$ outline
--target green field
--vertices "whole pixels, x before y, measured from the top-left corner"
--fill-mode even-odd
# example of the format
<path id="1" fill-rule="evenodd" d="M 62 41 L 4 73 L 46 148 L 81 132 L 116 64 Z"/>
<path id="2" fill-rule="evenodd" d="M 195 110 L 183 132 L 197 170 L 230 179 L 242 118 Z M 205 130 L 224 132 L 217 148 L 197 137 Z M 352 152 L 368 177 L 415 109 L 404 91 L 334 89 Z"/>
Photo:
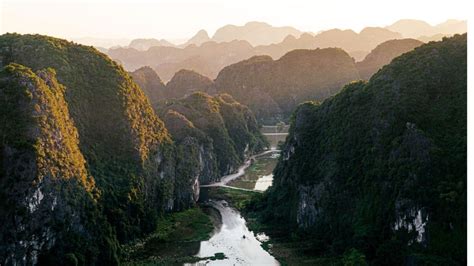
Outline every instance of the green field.
<path id="1" fill-rule="evenodd" d="M 197 207 L 183 211 L 166 215 L 160 220 L 154 233 L 145 238 L 128 245 L 123 246 L 123 257 L 122 262 L 126 265 L 181 265 L 184 263 L 190 263 L 199 261 L 203 259 L 193 256 L 199 252 L 200 245 L 200 241 L 209 239 L 215 227 L 219 223 L 216 213 L 217 211 L 211 208 L 201 207 Z M 221 259 L 222 254 L 217 254 L 213 257 L 207 259 Z"/>
<path id="2" fill-rule="evenodd" d="M 276 165 L 278 161 L 278 158 L 273 158 L 271 154 L 267 154 L 262 156 L 256 158 L 256 159 L 246 171 L 244 175 L 228 183 L 229 186 L 237 187 L 251 190 L 255 188 L 255 184 L 260 177 L 271 174 Z"/>

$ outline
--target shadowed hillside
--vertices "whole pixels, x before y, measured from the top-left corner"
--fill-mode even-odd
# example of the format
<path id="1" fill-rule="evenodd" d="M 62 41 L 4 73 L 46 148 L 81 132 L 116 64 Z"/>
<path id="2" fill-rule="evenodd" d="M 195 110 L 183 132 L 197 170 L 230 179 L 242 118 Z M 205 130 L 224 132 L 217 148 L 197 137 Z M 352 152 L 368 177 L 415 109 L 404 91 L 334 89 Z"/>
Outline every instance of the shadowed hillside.
<path id="1" fill-rule="evenodd" d="M 361 81 L 347 84 L 341 92 L 320 104 L 311 102 L 300 105 L 294 113 L 290 130 L 281 158 L 274 172 L 274 185 L 259 206 L 265 206 L 261 218 L 268 223 L 286 224 L 287 231 L 294 232 L 292 238 L 299 236 L 314 257 L 343 256 L 343 261 L 367 261 L 376 265 L 416 264 L 455 265 L 466 263 L 466 197 L 467 41 L 466 34 L 423 45 L 396 58 L 372 77 L 368 83 Z"/>
<path id="2" fill-rule="evenodd" d="M 227 67 L 221 71 L 215 81 L 215 87 L 219 93 L 228 93 L 253 110 L 258 119 L 265 120 L 277 120 L 287 117 L 299 103 L 309 100 L 322 100 L 336 93 L 342 85 L 353 80 L 360 79 L 353 60 L 347 53 L 340 49 L 334 48 L 311 50 L 296 50 L 288 53 L 278 60 L 273 60 L 267 56 L 257 56 Z"/>
<path id="3" fill-rule="evenodd" d="M 406 52 L 408 52 L 419 46 L 423 44 L 422 42 L 414 39 L 403 39 L 399 40 L 391 40 L 383 43 L 379 45 L 366 56 L 363 61 L 356 63 L 361 79 L 367 80 L 375 73 L 385 65 L 390 63 L 393 58 L 397 57 Z"/>
<path id="4" fill-rule="evenodd" d="M 260 133 L 252 113 L 245 107 L 226 96 L 183 99 L 185 106 L 194 111 L 187 115 L 192 118 L 193 112 L 200 109 L 202 120 L 191 120 L 194 124 L 212 126 L 197 129 L 181 115 L 170 111 L 162 113 L 172 131 L 170 135 L 161 119 L 156 115 L 143 91 L 120 66 L 93 48 L 46 36 L 6 34 L 0 37 L 0 109 L 0 156 L 0 215 L 2 223 L 0 253 L 1 261 L 13 264 L 23 262 L 29 264 L 118 264 L 119 246 L 155 231 L 158 220 L 167 212 L 185 209 L 194 205 L 199 196 L 199 184 L 218 180 L 221 175 L 235 170 L 245 157 L 266 147 L 266 142 Z M 150 97 L 159 97 L 153 89 L 163 85 L 157 75 L 150 68 L 143 68 L 133 74 Z M 214 113 L 213 105 L 218 105 L 219 113 Z"/>

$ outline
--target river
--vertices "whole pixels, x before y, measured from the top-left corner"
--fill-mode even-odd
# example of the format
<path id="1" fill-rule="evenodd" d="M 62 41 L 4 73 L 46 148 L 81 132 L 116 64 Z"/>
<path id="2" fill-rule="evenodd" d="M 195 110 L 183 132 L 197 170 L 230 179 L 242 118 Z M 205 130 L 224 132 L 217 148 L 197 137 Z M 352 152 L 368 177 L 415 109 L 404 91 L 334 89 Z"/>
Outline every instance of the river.
<path id="1" fill-rule="evenodd" d="M 256 235 L 248 229 L 246 221 L 239 211 L 232 207 L 224 200 L 216 200 L 208 199 L 205 204 L 210 206 L 219 211 L 222 221 L 221 227 L 217 228 L 211 238 L 206 241 L 201 241 L 199 251 L 195 256 L 203 258 L 213 256 L 217 253 L 222 253 L 227 257 L 223 260 L 205 260 L 192 264 L 185 265 L 280 265 L 278 261 L 269 253 L 261 247 L 262 241 L 268 241 L 268 237 L 263 234 Z M 277 150 L 278 143 L 285 140 L 287 133 L 286 127 L 284 133 L 275 132 L 275 127 L 263 127 L 262 132 L 269 140 L 271 149 L 251 157 L 240 167 L 236 173 L 222 177 L 220 182 L 201 186 L 202 191 L 212 187 L 226 187 L 234 189 L 249 191 L 262 192 L 270 187 L 274 178 L 272 173 L 281 151 Z"/>
<path id="2" fill-rule="evenodd" d="M 240 214 L 237 210 L 231 207 L 223 200 L 216 201 L 210 200 L 209 205 L 218 210 L 222 217 L 222 225 L 214 234 L 209 240 L 201 242 L 199 251 L 196 257 L 210 257 L 217 253 L 223 253 L 227 258 L 223 260 L 206 260 L 192 265 L 279 265 L 279 263 L 275 258 L 262 248 L 260 240 L 264 241 L 267 237 L 263 234 L 256 236 L 247 228 L 245 219 Z"/>

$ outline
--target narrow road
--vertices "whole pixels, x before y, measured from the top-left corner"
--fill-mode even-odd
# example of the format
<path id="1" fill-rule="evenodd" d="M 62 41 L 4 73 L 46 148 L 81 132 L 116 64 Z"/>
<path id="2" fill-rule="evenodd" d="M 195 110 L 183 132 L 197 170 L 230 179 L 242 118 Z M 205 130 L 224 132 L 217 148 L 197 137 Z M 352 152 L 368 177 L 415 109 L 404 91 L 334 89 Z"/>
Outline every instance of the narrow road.
<path id="1" fill-rule="evenodd" d="M 253 160 L 258 157 L 270 153 L 276 152 L 280 152 L 280 150 L 274 149 L 270 149 L 258 154 L 252 156 L 244 162 L 244 164 L 240 166 L 237 172 L 232 174 L 231 174 L 221 177 L 221 181 L 205 185 L 200 185 L 200 187 L 224 187 L 238 190 L 256 192 L 260 192 L 261 194 L 261 191 L 259 191 L 248 189 L 229 186 L 227 184 L 233 180 L 234 180 L 240 177 L 245 174 L 245 170 L 251 165 Z"/>

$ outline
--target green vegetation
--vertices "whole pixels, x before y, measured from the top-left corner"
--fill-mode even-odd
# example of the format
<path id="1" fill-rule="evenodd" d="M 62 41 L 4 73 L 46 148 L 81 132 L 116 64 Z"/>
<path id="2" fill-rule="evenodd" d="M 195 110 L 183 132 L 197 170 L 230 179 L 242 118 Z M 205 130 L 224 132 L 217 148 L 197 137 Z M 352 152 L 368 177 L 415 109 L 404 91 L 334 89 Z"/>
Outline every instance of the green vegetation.
<path id="1" fill-rule="evenodd" d="M 144 93 L 121 66 L 93 48 L 46 36 L 34 35 L 5 34 L 0 36 L 0 67 L 8 66 L 1 72 L 0 111 L 0 146 L 1 150 L 0 181 L 1 217 L 7 221 L 0 232 L 1 243 L 8 243 L 0 247 L 0 255 L 16 263 L 26 258 L 27 263 L 61 264 L 65 263 L 92 264 L 117 264 L 121 251 L 119 246 L 154 232 L 165 213 L 194 206 L 199 192 L 198 183 L 207 182 L 235 169 L 245 156 L 262 149 L 266 144 L 250 111 L 227 96 L 210 97 L 202 95 L 191 96 L 182 102 L 192 110 L 186 116 L 170 108 L 162 115 L 173 125 L 174 141 L 153 109 Z M 202 121 L 191 115 L 194 111 L 201 111 L 201 117 L 210 120 Z M 28 223 L 19 227 L 14 221 Z M 29 225 L 35 221 L 44 221 L 34 226 Z M 200 234 L 200 230 L 190 228 Z"/>
<path id="2" fill-rule="evenodd" d="M 117 243 L 110 226 L 106 221 L 97 204 L 100 193 L 86 167 L 86 162 L 78 146 L 78 133 L 70 116 L 67 104 L 64 98 L 64 86 L 57 81 L 54 70 L 50 69 L 40 70 L 35 73 L 31 69 L 21 65 L 12 63 L 4 67 L 0 73 L 0 148 L 1 152 L 0 179 L 0 221 L 4 230 L 0 230 L 0 238 L 2 245 L 0 249 L 0 257 L 15 261 L 27 260 L 47 264 L 56 264 L 67 261 L 88 264 L 92 262 L 112 264 L 117 262 Z M 26 245 L 12 244 L 11 239 L 21 239 Z M 47 245 L 52 245 L 52 241 L 57 245 L 54 250 L 46 249 Z M 38 250 L 39 256 L 35 257 L 32 247 Z"/>
<path id="3" fill-rule="evenodd" d="M 160 78 L 152 68 L 146 66 L 138 69 L 130 73 L 130 74 L 133 79 L 140 87 L 144 92 L 152 105 L 165 98 L 166 95 L 165 92 L 166 87 Z"/>
<path id="4" fill-rule="evenodd" d="M 250 189 L 251 190 L 255 188 L 255 185 L 258 179 L 265 175 L 271 175 L 279 159 L 272 157 L 273 153 L 270 153 L 265 155 L 257 157 L 252 163 L 249 168 L 245 171 L 245 174 L 241 177 L 232 181 L 227 185 L 240 188 Z"/>
<path id="5" fill-rule="evenodd" d="M 327 257 L 340 258 L 343 263 L 357 265 L 364 260 L 373 265 L 395 265 L 407 263 L 449 265 L 466 263 L 466 168 L 467 66 L 466 35 L 457 35 L 439 42 L 433 42 L 422 46 L 395 59 L 372 77 L 368 83 L 356 82 L 346 85 L 340 93 L 322 103 L 306 103 L 299 106 L 292 119 L 290 134 L 285 144 L 283 153 L 275 170 L 274 184 L 261 199 L 247 205 L 250 211 L 256 212 L 260 222 L 282 226 L 300 242 L 308 243 L 306 253 L 314 257 Z"/>
<path id="6" fill-rule="evenodd" d="M 78 130 L 79 147 L 87 163 L 87 168 L 96 181 L 96 185 L 101 194 L 99 201 L 107 218 L 114 228 L 120 241 L 128 241 L 153 228 L 157 215 L 165 209 L 166 194 L 158 189 L 165 186 L 167 181 L 157 181 L 148 179 L 166 166 L 156 164 L 156 157 L 171 157 L 171 140 L 162 122 L 157 118 L 143 93 L 123 69 L 110 59 L 93 48 L 74 44 L 64 40 L 38 35 L 5 34 L 0 37 L 0 54 L 3 63 L 15 62 L 26 66 L 35 71 L 45 68 L 55 69 L 57 81 L 65 86 L 64 95 L 70 114 Z M 153 198 L 145 198 L 145 195 L 153 195 Z M 147 189 L 147 193 L 136 193 Z M 168 177 L 174 173 L 166 172 Z"/>
<path id="7" fill-rule="evenodd" d="M 156 233 L 156 238 L 160 241 L 200 241 L 208 239 L 209 235 L 212 231 L 214 227 L 210 221 L 209 217 L 198 208 L 193 208 L 185 211 L 171 214 L 162 219 L 158 223 Z"/>
<path id="8" fill-rule="evenodd" d="M 257 192 L 239 190 L 230 188 L 222 187 L 210 187 L 208 197 L 217 200 L 224 200 L 230 204 L 235 208 L 240 211 L 244 211 L 249 205 L 261 198 L 262 194 Z"/>
<path id="9" fill-rule="evenodd" d="M 238 101 L 246 105 L 252 110 L 259 121 L 266 122 L 263 124 L 276 123 L 282 119 L 286 121 L 299 103 L 309 100 L 323 100 L 338 92 L 345 83 L 360 78 L 353 59 L 343 50 L 338 48 L 317 49 L 313 50 L 294 50 L 287 53 L 277 60 L 273 60 L 270 56 L 255 56 L 243 61 L 228 66 L 222 69 L 216 79 L 214 85 L 219 93 L 227 93 L 231 95 Z"/>
<path id="10" fill-rule="evenodd" d="M 367 80 L 380 69 L 384 66 L 388 64 L 395 58 L 399 56 L 404 53 L 408 52 L 419 46 L 424 43 L 420 41 L 415 39 L 394 39 L 381 43 L 366 56 L 363 61 L 355 63 L 360 74 L 360 78 Z"/>
<path id="11" fill-rule="evenodd" d="M 196 262 L 203 259 L 225 259 L 224 254 L 216 254 L 215 257 L 205 258 L 198 258 L 193 256 L 199 251 L 200 242 L 209 238 L 214 229 L 214 224 L 219 221 L 212 221 L 209 215 L 204 212 L 213 212 L 215 210 L 203 209 L 196 207 L 184 211 L 165 215 L 158 223 L 154 232 L 146 238 L 125 246 L 124 261 L 126 265 L 138 265 L 157 264 L 162 265 L 175 264 L 189 262 Z"/>
<path id="12" fill-rule="evenodd" d="M 240 104 L 228 95 L 220 95 L 212 97 L 202 92 L 196 92 L 187 97 L 180 99 L 170 100 L 155 106 L 158 112 L 165 120 L 166 124 L 174 138 L 183 143 L 190 133 L 200 143 L 212 144 L 212 146 L 207 148 L 207 153 L 214 153 L 210 157 L 215 158 L 217 165 L 217 177 L 230 173 L 238 167 L 243 161 L 245 156 L 258 152 L 269 145 L 263 135 L 259 131 L 257 123 L 252 113 L 247 107 Z M 200 181 L 208 182 L 213 179 Z"/>

